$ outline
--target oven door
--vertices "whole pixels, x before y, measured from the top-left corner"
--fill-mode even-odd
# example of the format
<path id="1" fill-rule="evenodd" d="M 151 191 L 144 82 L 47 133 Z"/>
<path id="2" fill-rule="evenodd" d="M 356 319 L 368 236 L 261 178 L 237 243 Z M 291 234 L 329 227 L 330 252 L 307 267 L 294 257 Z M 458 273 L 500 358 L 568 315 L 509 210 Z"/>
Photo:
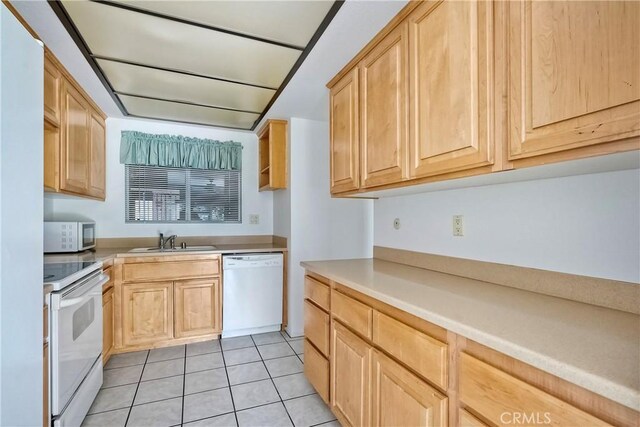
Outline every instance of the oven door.
<path id="1" fill-rule="evenodd" d="M 55 417 L 62 412 L 101 354 L 102 350 L 102 286 L 108 281 L 108 277 L 99 271 L 58 292 L 51 294 L 51 393 L 52 413 Z"/>
<path id="2" fill-rule="evenodd" d="M 81 251 L 93 248 L 96 246 L 95 226 L 95 222 L 82 222 L 78 224 L 78 250 Z"/>

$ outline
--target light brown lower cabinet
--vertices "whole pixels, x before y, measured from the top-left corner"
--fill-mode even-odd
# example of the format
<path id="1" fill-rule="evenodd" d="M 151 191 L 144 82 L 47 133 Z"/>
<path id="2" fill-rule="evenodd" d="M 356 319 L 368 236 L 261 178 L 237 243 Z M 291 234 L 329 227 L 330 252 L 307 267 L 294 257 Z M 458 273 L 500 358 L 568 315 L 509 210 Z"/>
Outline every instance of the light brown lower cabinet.
<path id="1" fill-rule="evenodd" d="M 114 300 L 113 302 L 114 291 L 113 286 L 103 293 L 102 299 L 103 309 L 103 349 L 102 353 L 103 359 L 103 364 L 107 363 L 113 350 L 114 336 L 113 337 L 114 327 Z"/>
<path id="2" fill-rule="evenodd" d="M 132 351 L 169 346 L 218 338 L 222 330 L 222 287 L 220 273 L 220 256 L 215 254 L 117 258 L 112 269 L 114 280 L 114 296 L 113 300 L 114 320 L 113 332 L 114 344 L 114 352 Z"/>
<path id="3" fill-rule="evenodd" d="M 500 425 L 516 424 L 533 425 L 539 424 L 557 426 L 609 426 L 611 425 L 569 404 L 500 370 L 463 352 L 460 356 L 460 376 L 459 391 L 460 401 L 493 424 Z"/>
<path id="4" fill-rule="evenodd" d="M 379 351 L 373 349 L 372 380 L 372 426 L 412 426 L 416 427 L 447 426 L 448 398 L 396 362 Z"/>
<path id="5" fill-rule="evenodd" d="M 331 305 L 321 309 L 310 301 L 309 296 L 326 302 L 326 295 L 318 298 L 318 292 L 305 292 L 305 375 L 322 398 L 330 401 L 330 408 L 344 427 L 368 426 L 410 427 L 449 426 L 476 427 L 510 425 L 547 425 L 560 427 L 605 426 L 613 425 L 638 427 L 640 413 L 477 343 L 327 279 L 322 280 L 315 275 L 314 281 L 329 288 Z M 317 345 L 324 345 L 327 317 L 330 323 L 329 359 Z"/>
<path id="6" fill-rule="evenodd" d="M 171 339 L 173 335 L 173 282 L 159 282 L 157 283 L 135 283 L 123 285 L 123 341 L 125 346 L 130 346 L 144 344 L 152 344 L 157 341 Z"/>
<path id="7" fill-rule="evenodd" d="M 174 336 L 177 338 L 209 334 L 211 334 L 221 330 L 221 311 L 215 308 L 221 306 L 221 294 L 220 279 L 207 279 L 183 281 L 178 281 L 174 283 L 174 298 L 175 308 L 174 312 L 175 322 Z"/>
<path id="8" fill-rule="evenodd" d="M 331 367 L 331 408 L 343 426 L 370 426 L 370 379 L 372 354 L 373 348 L 367 343 L 334 319 L 331 329 L 332 342 Z"/>

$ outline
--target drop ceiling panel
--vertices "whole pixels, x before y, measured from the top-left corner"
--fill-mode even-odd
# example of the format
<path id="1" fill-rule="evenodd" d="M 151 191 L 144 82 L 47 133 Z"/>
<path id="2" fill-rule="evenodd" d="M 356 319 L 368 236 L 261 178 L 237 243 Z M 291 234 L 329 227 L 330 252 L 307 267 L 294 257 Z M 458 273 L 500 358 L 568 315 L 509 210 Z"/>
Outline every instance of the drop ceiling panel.
<path id="1" fill-rule="evenodd" d="M 98 64 L 117 93 L 140 95 L 168 100 L 174 100 L 247 111 L 258 113 L 262 112 L 274 94 L 274 90 L 260 88 L 169 71 L 99 59 Z"/>
<path id="2" fill-rule="evenodd" d="M 186 20 L 279 42 L 301 47 L 305 47 L 328 12 L 334 2 L 328 1 L 159 1 L 117 0 L 118 3 Z"/>
<path id="3" fill-rule="evenodd" d="M 176 103 L 168 101 L 153 100 L 125 95 L 118 95 L 129 113 L 134 116 L 153 118 L 175 121 L 208 125 L 217 126 L 239 128 L 249 130 L 255 121 L 260 116 L 258 114 L 224 110 L 213 108 Z"/>
<path id="4" fill-rule="evenodd" d="M 301 51 L 220 32 L 94 2 L 64 0 L 62 3 L 91 51 L 93 55 L 118 59 L 178 70 L 184 70 L 199 74 L 266 86 L 272 88 L 278 88 L 300 55 Z"/>

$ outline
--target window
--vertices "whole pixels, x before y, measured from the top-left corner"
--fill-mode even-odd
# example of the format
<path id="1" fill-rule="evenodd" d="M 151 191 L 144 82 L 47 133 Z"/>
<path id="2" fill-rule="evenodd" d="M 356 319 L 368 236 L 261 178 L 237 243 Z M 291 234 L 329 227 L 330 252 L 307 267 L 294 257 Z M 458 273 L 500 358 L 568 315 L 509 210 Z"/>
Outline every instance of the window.
<path id="1" fill-rule="evenodd" d="M 241 223 L 241 170 L 213 170 L 131 165 L 125 165 L 126 197 L 126 222 L 197 223 Z"/>

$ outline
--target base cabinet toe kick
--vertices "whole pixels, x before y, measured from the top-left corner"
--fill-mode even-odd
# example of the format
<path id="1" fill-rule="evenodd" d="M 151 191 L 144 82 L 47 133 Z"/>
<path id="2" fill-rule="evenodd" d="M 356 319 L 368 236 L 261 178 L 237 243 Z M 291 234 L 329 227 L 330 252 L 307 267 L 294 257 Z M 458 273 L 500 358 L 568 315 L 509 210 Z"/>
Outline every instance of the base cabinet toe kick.
<path id="1" fill-rule="evenodd" d="M 305 339 L 304 346 L 305 374 L 307 378 L 343 426 L 480 426 L 547 425 L 572 427 L 581 426 L 639 426 L 640 414 L 632 409 L 501 353 L 307 270 L 305 281 L 304 320 Z"/>

